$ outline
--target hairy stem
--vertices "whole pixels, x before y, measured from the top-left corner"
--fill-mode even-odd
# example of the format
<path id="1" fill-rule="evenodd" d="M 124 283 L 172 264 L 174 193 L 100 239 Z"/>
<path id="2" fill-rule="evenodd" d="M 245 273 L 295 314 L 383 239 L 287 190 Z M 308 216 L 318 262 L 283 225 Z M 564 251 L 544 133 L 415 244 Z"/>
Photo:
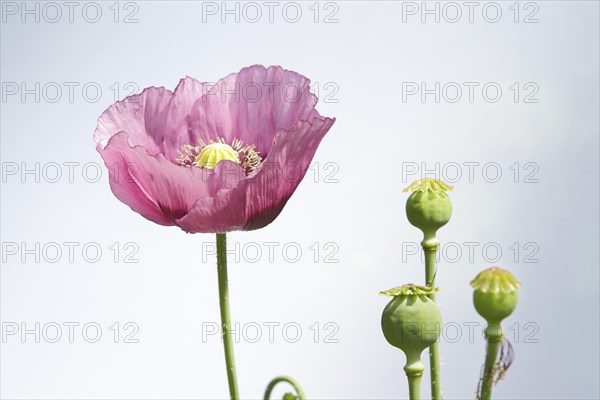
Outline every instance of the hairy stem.
<path id="1" fill-rule="evenodd" d="M 229 303 L 229 296 L 227 266 L 226 241 L 226 233 L 216 233 L 217 255 L 217 261 L 218 279 L 221 321 L 222 333 L 228 380 L 230 396 L 231 400 L 238 400 L 239 398 L 235 365 L 233 342 L 231 332 L 231 325 Z"/>

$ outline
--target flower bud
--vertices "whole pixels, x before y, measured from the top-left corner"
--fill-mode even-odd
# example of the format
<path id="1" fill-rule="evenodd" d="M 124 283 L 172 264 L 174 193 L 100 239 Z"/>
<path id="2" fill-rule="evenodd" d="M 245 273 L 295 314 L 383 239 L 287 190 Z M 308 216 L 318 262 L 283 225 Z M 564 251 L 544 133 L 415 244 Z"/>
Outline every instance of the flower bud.
<path id="1" fill-rule="evenodd" d="M 437 244 L 436 234 L 437 230 L 449 222 L 452 212 L 452 204 L 447 192 L 454 188 L 438 179 L 425 178 L 414 182 L 404 190 L 406 192 L 411 191 L 412 193 L 409 197 L 406 204 L 406 211 L 409 222 L 414 226 L 420 229 L 424 234 L 424 244 Z"/>
<path id="2" fill-rule="evenodd" d="M 516 278 L 507 270 L 502 269 L 498 267 L 493 267 L 480 272 L 470 283 L 474 290 L 474 305 L 478 313 L 487 321 L 489 326 L 494 325 L 500 325 L 501 321 L 510 315 L 515 310 L 517 303 L 517 289 L 520 285 Z"/>
<path id="3" fill-rule="evenodd" d="M 383 332 L 386 339 L 391 345 L 401 349 L 406 354 L 407 362 L 405 368 L 406 372 L 422 373 L 423 367 L 420 358 L 422 351 L 436 342 L 439 337 L 441 329 L 441 316 L 438 306 L 427 295 L 435 293 L 438 289 L 409 284 L 381 292 L 382 295 L 394 296 L 384 309 L 381 322 Z"/>

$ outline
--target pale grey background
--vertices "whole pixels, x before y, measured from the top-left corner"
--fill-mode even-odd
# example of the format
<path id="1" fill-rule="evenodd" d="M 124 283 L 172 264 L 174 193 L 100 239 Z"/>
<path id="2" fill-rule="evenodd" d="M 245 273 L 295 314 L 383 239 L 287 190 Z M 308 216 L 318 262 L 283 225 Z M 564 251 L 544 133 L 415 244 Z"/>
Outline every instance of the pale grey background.
<path id="1" fill-rule="evenodd" d="M 511 269 L 523 284 L 518 308 L 504 325 L 517 353 L 514 365 L 495 391 L 496 398 L 599 398 L 598 284 L 599 7 L 597 2 L 538 1 L 527 7 L 521 2 L 518 24 L 513 21 L 512 1 L 499 3 L 503 13 L 497 24 L 484 21 L 479 5 L 470 24 L 465 14 L 457 23 L 409 16 L 403 23 L 401 2 L 337 2 L 332 6 L 321 3 L 318 23 L 314 23 L 313 3 L 299 3 L 303 13 L 298 23 L 287 22 L 277 7 L 272 24 L 265 13 L 258 23 L 208 16 L 203 23 L 202 2 L 136 2 L 138 23 L 114 23 L 111 2 L 98 2 L 104 14 L 97 24 L 84 21 L 80 2 L 71 24 L 66 14 L 56 23 L 4 14 L 1 29 L 1 82 L 63 85 L 63 97 L 54 104 L 43 98 L 9 96 L 1 102 L 1 154 L 4 171 L 15 164 L 29 167 L 78 162 L 72 184 L 63 165 L 59 182 L 18 173 L 2 179 L 2 243 L 25 243 L 28 248 L 49 243 L 79 242 L 72 264 L 65 253 L 56 263 L 9 255 L 4 247 L 1 274 L 1 318 L 5 330 L 12 322 L 26 327 L 63 325 L 63 336 L 57 343 L 12 335 L 1 344 L 0 395 L 8 399 L 159 399 L 226 398 L 227 388 L 221 344 L 215 334 L 202 343 L 202 324 L 219 321 L 215 260 L 202 255 L 203 243 L 212 243 L 213 235 L 192 235 L 150 223 L 113 198 L 104 169 L 101 181 L 91 184 L 81 175 L 84 163 L 102 163 L 91 137 L 99 114 L 115 100 L 110 87 L 117 81 L 123 98 L 125 83 L 174 87 L 185 74 L 210 82 L 250 64 L 277 64 L 309 76 L 333 102 L 320 103 L 319 111 L 338 120 L 314 156 L 322 175 L 310 171 L 278 219 L 264 230 L 230 234 L 231 244 L 260 243 L 264 254 L 259 261 L 229 259 L 233 320 L 264 325 L 259 343 L 242 342 L 235 346 L 242 397 L 261 398 L 265 384 L 277 374 L 289 374 L 300 380 L 310 398 L 407 398 L 403 354 L 385 343 L 378 323 L 386 301 L 377 292 L 405 282 L 423 282 L 419 256 L 403 257 L 402 242 L 420 242 L 419 232 L 405 220 L 403 188 L 409 179 L 402 179 L 403 163 L 499 163 L 504 174 L 498 183 L 487 182 L 478 168 L 471 183 L 464 172 L 452 197 L 455 209 L 452 222 L 439 233 L 443 243 L 461 243 L 462 257 L 454 263 L 449 256 L 438 265 L 439 303 L 449 330 L 441 345 L 445 398 L 473 398 L 484 353 L 480 329 L 471 341 L 466 323 L 483 323 L 472 308 L 469 281 L 480 270 L 493 264 L 482 257 L 482 245 L 497 242 L 504 252 L 497 264 Z M 500 102 L 488 103 L 477 93 L 473 102 L 402 101 L 402 82 L 496 82 L 504 89 Z M 537 103 L 514 102 L 509 88 L 514 82 L 538 84 Z M 536 163 L 538 183 L 514 182 L 510 165 Z M 104 333 L 99 343 L 88 343 L 81 335 L 81 325 L 96 321 Z M 284 340 L 280 326 L 291 321 L 302 327 L 302 338 L 295 344 Z M 80 247 L 94 241 L 104 251 L 98 263 L 85 262 Z M 103 90 L 98 102 L 85 101 L 80 88 L 87 82 L 96 82 Z M 279 249 L 292 241 L 304 251 L 298 263 L 287 262 Z M 123 343 L 124 323 L 137 323 L 139 343 Z M 137 263 L 124 263 L 124 244 L 138 243 Z M 524 263 L 524 244 L 533 242 L 539 247 L 534 263 Z M 338 245 L 337 263 L 324 263 L 328 241 Z M 337 343 L 325 343 L 326 322 L 335 323 Z M 336 183 L 325 182 L 327 162 L 337 165 Z M 271 344 L 264 322 L 281 323 Z M 264 242 L 281 243 L 271 263 Z M 70 344 L 64 322 L 80 323 Z M 120 343 L 114 343 L 110 325 L 121 323 Z M 78 82 L 72 104 L 64 82 Z M 464 242 L 481 243 L 470 260 Z M 109 246 L 118 241 L 122 250 L 116 263 Z M 537 23 L 521 22 L 537 6 Z M 120 3 L 119 22 L 134 7 Z M 322 23 L 337 4 L 336 23 Z M 522 249 L 516 261 L 510 246 L 516 241 Z M 310 328 L 316 321 L 320 324 L 318 344 Z M 317 263 L 309 246 L 321 244 Z M 454 342 L 456 325 L 462 335 Z"/>

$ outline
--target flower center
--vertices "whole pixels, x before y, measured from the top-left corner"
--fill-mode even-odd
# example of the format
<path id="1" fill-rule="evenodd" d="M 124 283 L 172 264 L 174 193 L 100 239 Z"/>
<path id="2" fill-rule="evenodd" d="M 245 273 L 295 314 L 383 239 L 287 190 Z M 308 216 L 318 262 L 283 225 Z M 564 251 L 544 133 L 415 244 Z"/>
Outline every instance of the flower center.
<path id="1" fill-rule="evenodd" d="M 212 143 L 204 147 L 196 157 L 193 164 L 196 166 L 210 169 L 214 169 L 219 161 L 228 160 L 240 164 L 239 153 L 227 144 L 219 142 Z"/>
<path id="2" fill-rule="evenodd" d="M 224 139 L 220 138 L 217 140 L 212 140 L 207 144 L 200 139 L 197 146 L 185 145 L 178 152 L 180 156 L 176 159 L 180 165 L 188 167 L 198 167 L 214 170 L 220 161 L 227 160 L 240 165 L 246 174 L 249 174 L 257 168 L 262 161 L 262 158 L 256 150 L 254 145 L 247 145 L 239 139 L 234 139 L 230 145 L 226 143 Z"/>

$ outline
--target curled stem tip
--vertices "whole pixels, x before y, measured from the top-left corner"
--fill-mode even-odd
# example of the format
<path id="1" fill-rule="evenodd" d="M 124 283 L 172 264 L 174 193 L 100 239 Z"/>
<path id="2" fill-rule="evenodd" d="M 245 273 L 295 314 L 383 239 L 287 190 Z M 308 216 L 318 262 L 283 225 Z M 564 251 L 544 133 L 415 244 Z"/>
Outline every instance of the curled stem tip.
<path id="1" fill-rule="evenodd" d="M 264 400 L 270 400 L 271 394 L 276 385 L 283 382 L 287 383 L 292 386 L 296 394 L 290 393 L 285 393 L 283 400 L 305 400 L 305 396 L 303 388 L 297 380 L 289 376 L 278 376 L 270 381 L 265 391 Z"/>

